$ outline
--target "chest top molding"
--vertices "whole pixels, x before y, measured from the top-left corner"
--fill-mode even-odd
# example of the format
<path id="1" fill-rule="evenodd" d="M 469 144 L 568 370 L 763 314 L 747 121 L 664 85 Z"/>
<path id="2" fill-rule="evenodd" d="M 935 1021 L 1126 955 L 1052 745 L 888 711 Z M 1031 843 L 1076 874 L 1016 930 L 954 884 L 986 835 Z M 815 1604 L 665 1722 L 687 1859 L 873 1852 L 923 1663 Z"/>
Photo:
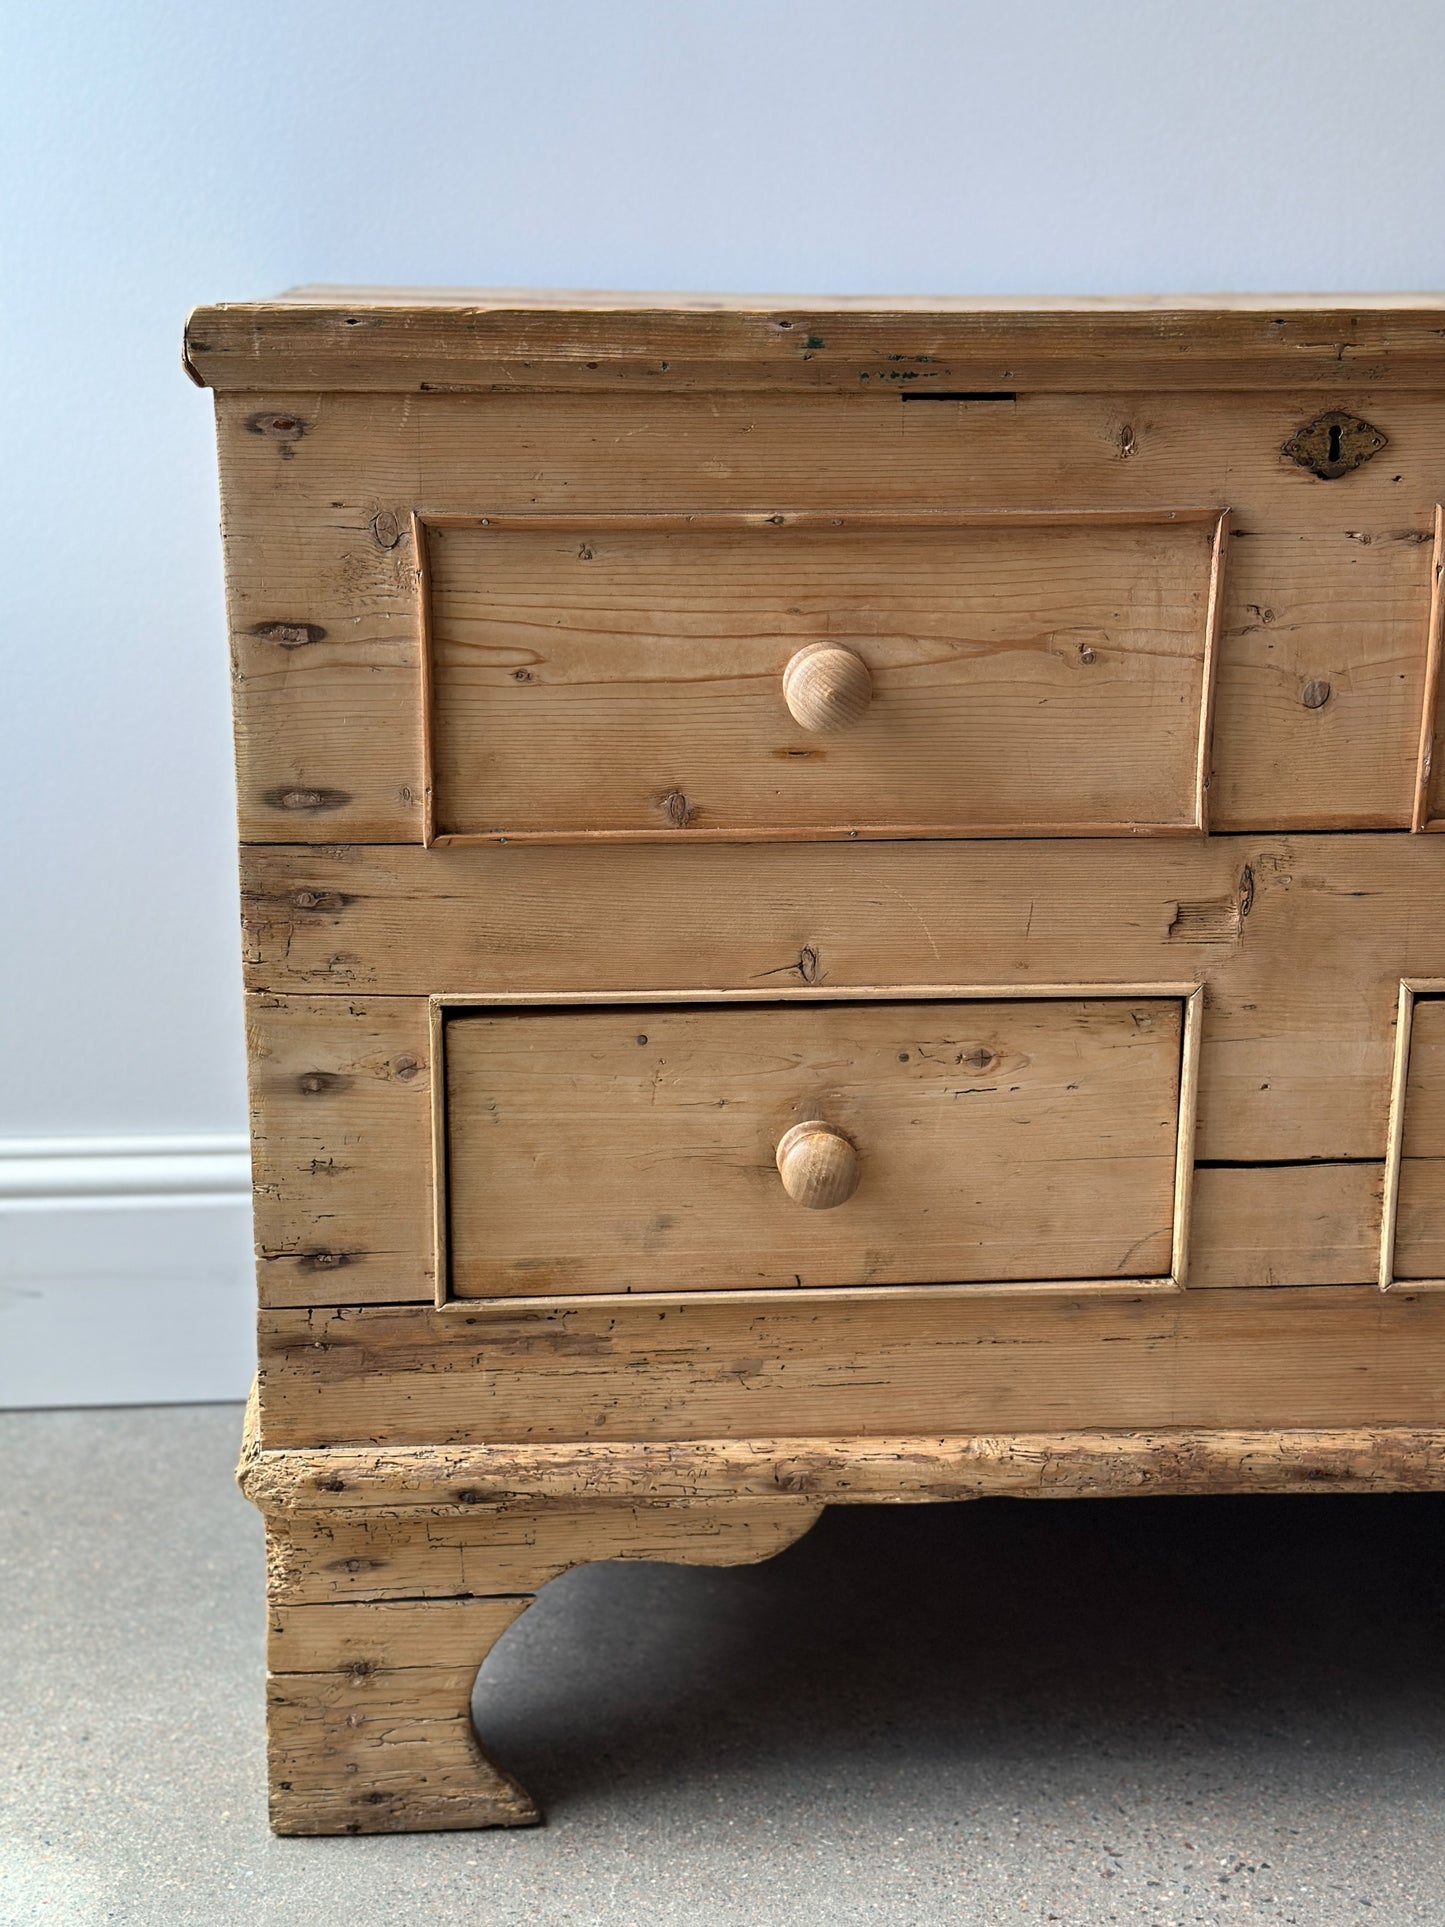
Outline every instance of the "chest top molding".
<path id="1" fill-rule="evenodd" d="M 202 306 L 187 321 L 183 363 L 197 384 L 223 391 L 359 390 L 455 393 L 550 391 L 751 392 L 790 390 L 956 401 L 995 399 L 1010 391 L 1112 392 L 1216 389 L 1445 388 L 1445 294 L 1113 297 L 785 296 L 308 287 L 266 301 Z"/>

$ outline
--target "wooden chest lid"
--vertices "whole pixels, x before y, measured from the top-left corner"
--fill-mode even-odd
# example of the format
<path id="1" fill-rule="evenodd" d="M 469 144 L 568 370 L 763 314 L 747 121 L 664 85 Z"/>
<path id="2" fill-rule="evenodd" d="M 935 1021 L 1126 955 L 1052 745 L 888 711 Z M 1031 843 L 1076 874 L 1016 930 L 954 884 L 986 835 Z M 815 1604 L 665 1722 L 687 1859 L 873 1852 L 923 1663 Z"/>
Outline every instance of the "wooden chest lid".
<path id="1" fill-rule="evenodd" d="M 1092 296 L 801 296 L 329 287 L 293 289 L 272 300 L 199 307 L 187 323 L 183 364 L 198 385 L 239 391 L 354 390 L 450 393 L 552 391 L 805 391 L 891 394 L 1046 390 L 1415 388 L 1445 388 L 1445 294 Z"/>

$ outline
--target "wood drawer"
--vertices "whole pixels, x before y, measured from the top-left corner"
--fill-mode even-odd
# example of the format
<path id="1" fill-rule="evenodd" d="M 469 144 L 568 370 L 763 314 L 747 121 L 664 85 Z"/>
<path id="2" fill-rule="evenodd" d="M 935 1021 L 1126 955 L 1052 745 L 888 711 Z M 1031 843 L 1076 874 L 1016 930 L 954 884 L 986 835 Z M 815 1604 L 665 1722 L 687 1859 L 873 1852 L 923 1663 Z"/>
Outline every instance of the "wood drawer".
<path id="1" fill-rule="evenodd" d="M 430 528 L 487 515 L 495 532 L 542 515 L 579 530 L 555 608 L 533 601 L 522 569 L 523 652 L 483 695 L 517 702 L 485 723 L 534 813 L 555 786 L 579 783 L 594 809 L 603 798 L 572 769 L 582 689 L 553 682 L 554 663 L 518 683 L 528 649 L 545 653 L 566 636 L 549 617 L 576 609 L 582 549 L 619 519 L 670 512 L 702 541 L 705 517 L 733 526 L 740 559 L 766 535 L 766 514 L 830 505 L 882 527 L 888 516 L 925 529 L 934 517 L 1117 517 L 1127 529 L 1161 508 L 1230 505 L 1231 522 L 1220 602 L 1208 823 L 1211 832 L 1404 828 L 1441 820 L 1438 678 L 1427 692 L 1432 579 L 1442 557 L 1431 545 L 1445 483 L 1445 398 L 1356 386 L 1330 395 L 1388 437 L 1387 451 L 1335 480 L 1320 480 L 1284 452 L 1321 406 L 1302 392 L 1054 393 L 904 406 L 896 390 L 838 394 L 451 392 L 422 393 L 237 393 L 219 397 L 242 837 L 255 843 L 422 843 L 431 781 L 433 830 L 477 835 L 536 822 L 495 789 L 487 742 L 463 741 L 463 769 L 449 771 L 444 712 L 427 763 L 425 621 L 414 513 Z M 711 740 L 689 712 L 687 730 L 636 733 L 654 685 L 620 687 L 601 734 L 604 760 L 630 739 L 636 763 L 619 767 L 627 813 L 593 835 L 759 838 L 852 765 L 907 687 L 937 674 L 935 659 L 877 666 L 879 713 L 837 737 L 794 732 L 778 691 L 785 644 L 815 637 L 795 595 L 772 657 L 749 676 L 675 690 L 670 701 L 720 694 L 728 728 Z M 1115 685 L 1122 665 L 1098 651 L 1092 665 L 1036 651 L 1029 674 L 1056 678 L 1048 711 L 1066 751 L 1086 692 Z M 1179 794 L 1134 795 L 1142 778 L 1123 766 L 1089 807 L 1138 806 L 1138 822 L 1180 821 Z M 1059 773 L 1034 756 L 1034 798 L 1063 783 L 1077 828 L 1083 767 Z M 917 796 L 928 770 L 903 768 L 897 821 L 918 821 L 938 800 Z M 871 651 L 883 626 L 872 592 L 840 615 Z M 518 770 L 533 722 L 544 713 L 566 753 L 543 741 L 532 769 Z M 758 827 L 719 828 L 745 774 Z M 511 835 L 572 836 L 586 818 L 575 808 Z M 963 758 L 950 768 L 950 806 L 969 802 Z M 719 604 L 694 609 L 720 645 Z M 785 748 L 824 748 L 824 759 L 766 757 Z M 789 834 L 826 835 L 828 811 Z M 453 587 L 439 548 L 441 612 Z M 766 709 L 777 734 L 747 736 Z M 1196 705 L 1192 683 L 1170 728 Z M 1025 786 L 1023 757 L 1002 774 Z M 1171 782 L 1179 766 L 1166 760 L 1153 774 Z M 1061 644 L 1075 615 L 1057 611 Z M 779 524 L 776 556 L 794 535 Z"/>
<path id="2" fill-rule="evenodd" d="M 695 836 L 1089 835 L 1201 830 L 1224 517 L 1216 510 L 1123 513 L 585 515 L 429 521 L 419 529 L 428 581 L 429 840 Z"/>
<path id="3" fill-rule="evenodd" d="M 1133 995 L 980 1001 L 925 999 L 446 1011 L 443 1028 L 450 1294 L 458 1298 L 948 1283 L 1169 1281 L 1175 1251 L 1185 999 Z M 836 1202 L 810 1209 L 804 1165 L 817 1152 Z"/>

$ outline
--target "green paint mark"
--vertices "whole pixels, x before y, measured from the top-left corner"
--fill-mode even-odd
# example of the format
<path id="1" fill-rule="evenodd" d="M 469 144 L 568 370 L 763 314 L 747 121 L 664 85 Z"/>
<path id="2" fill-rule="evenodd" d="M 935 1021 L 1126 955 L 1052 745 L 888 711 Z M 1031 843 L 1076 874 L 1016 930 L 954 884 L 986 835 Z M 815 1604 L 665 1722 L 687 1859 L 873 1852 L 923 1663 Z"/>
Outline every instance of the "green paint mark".
<path id="1" fill-rule="evenodd" d="M 803 345 L 805 349 L 814 350 L 825 348 L 825 339 L 818 335 L 811 334 L 806 337 Z"/>

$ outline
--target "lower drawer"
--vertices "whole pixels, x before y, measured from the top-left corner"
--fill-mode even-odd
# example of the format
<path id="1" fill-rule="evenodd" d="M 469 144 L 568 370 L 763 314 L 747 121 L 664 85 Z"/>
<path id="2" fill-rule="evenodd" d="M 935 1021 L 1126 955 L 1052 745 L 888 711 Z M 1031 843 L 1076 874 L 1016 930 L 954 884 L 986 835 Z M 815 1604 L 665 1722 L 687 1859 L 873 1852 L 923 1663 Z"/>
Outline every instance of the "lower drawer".
<path id="1" fill-rule="evenodd" d="M 442 1022 L 448 1291 L 455 1298 L 979 1282 L 1166 1280 L 1173 1269 L 1186 1005 L 1182 997 L 1131 994 L 1006 1000 L 935 999 L 448 1009 Z"/>

